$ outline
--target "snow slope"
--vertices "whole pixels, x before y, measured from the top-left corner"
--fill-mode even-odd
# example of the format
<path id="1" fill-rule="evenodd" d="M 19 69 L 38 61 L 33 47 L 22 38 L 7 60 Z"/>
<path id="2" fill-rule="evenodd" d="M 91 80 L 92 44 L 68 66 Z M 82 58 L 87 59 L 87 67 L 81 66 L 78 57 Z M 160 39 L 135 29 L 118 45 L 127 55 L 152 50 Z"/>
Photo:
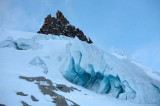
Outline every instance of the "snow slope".
<path id="1" fill-rule="evenodd" d="M 54 106 L 52 105 L 63 106 L 71 105 L 78 106 L 78 105 L 85 106 L 103 106 L 107 105 L 112 106 L 131 106 L 160 106 L 160 81 L 148 75 L 145 68 L 138 65 L 128 58 L 127 57 L 123 58 L 116 53 L 112 53 L 106 52 L 100 49 L 93 44 L 90 45 L 84 42 L 80 41 L 76 38 L 75 39 L 62 36 L 44 35 L 34 33 L 14 31 L 10 30 L 1 30 L 0 33 L 1 38 L 0 41 L 0 68 L 1 66 L 0 75 L 0 104 L 8 106 L 23 106 L 27 104 L 33 106 Z"/>

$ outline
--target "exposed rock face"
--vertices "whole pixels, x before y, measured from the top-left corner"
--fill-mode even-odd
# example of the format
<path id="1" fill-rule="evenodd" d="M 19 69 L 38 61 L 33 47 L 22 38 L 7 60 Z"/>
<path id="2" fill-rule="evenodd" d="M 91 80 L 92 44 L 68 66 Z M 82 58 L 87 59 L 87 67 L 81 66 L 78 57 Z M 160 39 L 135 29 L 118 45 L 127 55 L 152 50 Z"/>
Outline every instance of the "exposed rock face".
<path id="1" fill-rule="evenodd" d="M 26 103 L 27 102 L 22 101 L 21 100 L 22 105 L 25 106 L 31 106 Z"/>
<path id="2" fill-rule="evenodd" d="M 29 95 L 22 92 L 18 92 L 15 94 L 22 96 L 27 96 Z"/>
<path id="3" fill-rule="evenodd" d="M 81 41 L 85 41 L 90 44 L 93 43 L 91 39 L 86 37 L 82 31 L 78 28 L 75 28 L 75 26 L 71 25 L 67 19 L 63 16 L 62 12 L 58 11 L 57 10 L 56 17 L 51 17 L 53 16 L 49 15 L 46 17 L 43 25 L 42 28 L 39 29 L 41 30 L 36 33 L 48 34 L 59 35 L 64 35 L 69 37 L 73 37 L 74 38 L 75 36 L 79 38 Z"/>
<path id="4" fill-rule="evenodd" d="M 1 104 L 0 105 L 1 106 L 5 106 L 7 105 Z"/>
<path id="5" fill-rule="evenodd" d="M 61 84 L 56 84 L 56 86 L 54 86 L 52 81 L 41 76 L 37 77 L 31 77 L 19 76 L 19 78 L 25 80 L 29 82 L 33 82 L 37 85 L 38 85 L 39 88 L 42 93 L 42 94 L 47 95 L 48 95 L 54 100 L 52 101 L 55 105 L 56 103 L 56 106 L 69 106 L 67 102 L 68 101 L 72 102 L 72 105 L 70 106 L 81 106 L 72 101 L 59 94 L 54 91 L 56 91 L 60 90 L 60 91 L 68 93 L 72 91 L 76 90 L 80 91 L 79 90 L 73 87 L 69 87 L 65 85 Z M 31 96 L 32 101 L 37 102 L 35 101 L 40 101 L 37 99 L 32 95 Z M 20 102 L 24 105 L 22 106 L 31 106 L 26 103 L 27 102 L 22 101 Z"/>
<path id="6" fill-rule="evenodd" d="M 39 101 L 37 98 L 32 95 L 31 96 L 32 101 L 36 102 Z"/>

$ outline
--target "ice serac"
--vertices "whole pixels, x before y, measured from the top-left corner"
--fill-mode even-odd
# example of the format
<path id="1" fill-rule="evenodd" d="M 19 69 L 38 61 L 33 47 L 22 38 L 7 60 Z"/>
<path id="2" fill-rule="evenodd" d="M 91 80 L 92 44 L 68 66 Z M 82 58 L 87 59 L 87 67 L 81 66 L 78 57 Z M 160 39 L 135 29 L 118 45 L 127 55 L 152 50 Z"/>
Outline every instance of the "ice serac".
<path id="1" fill-rule="evenodd" d="M 66 79 L 71 82 L 101 94 L 111 95 L 116 98 L 120 99 L 127 100 L 138 103 L 150 104 L 160 104 L 160 92 L 159 94 L 160 87 L 160 83 L 146 75 L 143 69 L 139 67 L 128 59 L 123 58 L 121 59 L 116 57 L 116 56 L 106 52 L 106 53 L 93 45 L 88 45 L 84 43 L 81 43 L 77 41 L 70 41 L 66 46 L 66 55 L 62 61 L 62 65 L 61 72 Z"/>
<path id="2" fill-rule="evenodd" d="M 49 35 L 47 34 L 58 35 L 62 35 L 70 37 L 77 37 L 80 39 L 78 40 L 84 41 L 90 44 L 92 43 L 92 41 L 89 37 L 88 39 L 85 34 L 78 28 L 77 28 L 69 23 L 69 22 L 64 16 L 61 11 L 57 11 L 56 16 L 57 17 L 51 17 L 53 16 L 49 15 L 45 18 L 45 21 L 42 27 L 41 29 L 40 27 L 40 31 L 37 32 L 40 33 L 45 34 Z"/>
<path id="3" fill-rule="evenodd" d="M 38 56 L 34 57 L 29 63 L 30 65 L 37 66 L 42 68 L 44 73 L 47 74 L 48 73 L 48 69 L 46 63 Z"/>
<path id="4" fill-rule="evenodd" d="M 38 49 L 42 47 L 43 46 L 37 43 L 34 43 L 36 42 L 32 39 L 28 39 L 20 38 L 16 40 L 13 40 L 13 38 L 9 37 L 7 39 L 1 42 L 0 43 L 0 48 L 5 48 L 6 47 L 13 48 L 19 50 L 23 50 L 34 49 L 32 50 Z"/>
<path id="5" fill-rule="evenodd" d="M 114 97 L 119 98 L 119 96 L 121 93 L 128 93 L 128 95 L 127 94 L 125 95 L 126 97 L 123 99 L 134 99 L 136 95 L 136 92 L 131 88 L 127 82 L 126 83 L 128 84 L 123 83 L 118 76 L 108 75 L 103 75 L 103 74 L 99 72 L 95 72 L 94 69 L 93 65 L 89 64 L 88 63 L 86 67 L 87 71 L 83 68 L 80 65 L 82 57 L 82 55 L 80 51 L 78 51 L 74 53 L 73 56 L 69 57 L 68 56 L 68 61 L 66 69 L 64 75 L 65 78 L 71 82 L 84 87 L 100 93 L 108 94 L 109 93 L 113 95 Z M 131 89 L 129 90 L 125 89 L 128 87 Z M 130 95 L 132 95 L 133 96 L 127 96 Z"/>

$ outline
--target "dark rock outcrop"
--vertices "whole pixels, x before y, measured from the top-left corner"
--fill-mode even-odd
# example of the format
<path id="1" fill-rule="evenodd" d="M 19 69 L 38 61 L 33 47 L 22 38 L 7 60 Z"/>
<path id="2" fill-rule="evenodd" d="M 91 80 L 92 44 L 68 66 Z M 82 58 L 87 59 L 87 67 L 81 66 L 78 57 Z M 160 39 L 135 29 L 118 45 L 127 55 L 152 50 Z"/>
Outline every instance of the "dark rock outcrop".
<path id="1" fill-rule="evenodd" d="M 22 105 L 25 106 L 30 106 L 30 105 L 23 101 L 21 101 Z"/>
<path id="2" fill-rule="evenodd" d="M 31 96 L 32 101 L 36 102 L 39 101 L 37 98 L 32 95 Z"/>
<path id="3" fill-rule="evenodd" d="M 1 104 L 0 105 L 1 106 L 5 106 L 7 105 Z"/>
<path id="4" fill-rule="evenodd" d="M 22 92 L 18 92 L 15 94 L 22 96 L 27 96 L 29 95 Z"/>
<path id="5" fill-rule="evenodd" d="M 60 84 L 56 84 L 56 86 L 54 86 L 52 81 L 41 76 L 37 77 L 31 77 L 19 76 L 19 78 L 25 80 L 29 82 L 33 82 L 38 85 L 39 88 L 42 93 L 42 94 L 47 95 L 48 95 L 54 100 L 52 101 L 55 105 L 56 103 L 56 106 L 69 106 L 67 102 L 68 101 L 72 102 L 72 106 L 81 106 L 72 101 L 57 93 L 55 91 L 59 90 L 63 92 L 68 92 L 76 90 L 79 90 L 73 87 L 67 87 L 66 85 Z M 39 100 L 34 97 L 32 95 L 31 98 L 33 101 L 37 101 Z M 23 105 L 24 106 L 29 106 L 28 104 L 23 101 L 21 102 Z M 43 84 L 44 83 L 46 84 Z"/>
<path id="6" fill-rule="evenodd" d="M 57 17 L 52 17 L 51 14 L 46 17 L 43 25 L 42 28 L 39 29 L 41 30 L 36 33 L 47 34 L 60 35 L 69 36 L 67 37 L 72 37 L 74 38 L 75 36 L 79 38 L 81 41 L 85 41 L 90 44 L 93 43 L 91 39 L 86 37 L 84 33 L 78 28 L 77 28 L 69 23 L 69 22 L 60 11 L 57 11 L 56 16 Z"/>

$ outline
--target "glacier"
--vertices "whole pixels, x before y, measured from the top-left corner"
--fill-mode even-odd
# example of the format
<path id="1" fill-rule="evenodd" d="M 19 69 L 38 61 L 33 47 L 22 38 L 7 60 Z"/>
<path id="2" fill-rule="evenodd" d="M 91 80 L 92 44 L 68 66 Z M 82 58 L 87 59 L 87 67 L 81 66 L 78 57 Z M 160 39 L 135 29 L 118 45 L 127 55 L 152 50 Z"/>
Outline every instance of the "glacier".
<path id="1" fill-rule="evenodd" d="M 9 31 L 5 30 L 5 32 L 0 32 L 3 37 L 0 40 L 0 68 L 1 66 L 0 75 L 0 104 L 3 104 L 9 106 L 15 105 L 16 106 L 22 105 L 22 102 L 30 105 L 37 106 L 43 105 L 48 106 L 56 105 L 55 99 L 53 99 L 52 95 L 48 93 L 46 95 L 38 88 L 38 84 L 42 88 L 47 86 L 47 89 L 50 89 L 49 92 L 62 96 L 65 102 L 65 106 L 69 106 L 75 104 L 83 106 L 91 105 L 96 106 L 98 105 L 103 106 L 107 104 L 111 106 L 117 106 L 118 103 L 121 106 L 160 106 L 160 82 L 159 77 L 153 77 L 158 74 L 153 73 L 149 70 L 137 63 L 127 56 L 117 52 L 112 53 L 109 51 L 103 51 L 98 47 L 93 44 L 88 44 L 79 40 L 78 38 L 72 38 L 61 36 L 47 35 L 33 33 L 13 31 Z M 53 89 L 43 80 L 32 81 L 33 78 L 43 78 L 57 88 Z M 65 87 L 78 89 L 71 92 L 64 92 Z M 29 97 L 31 95 L 37 98 L 39 101 L 35 102 Z M 22 92 L 28 96 L 20 96 L 15 93 Z M 21 76 L 25 76 L 26 81 L 21 79 L 20 80 Z"/>

